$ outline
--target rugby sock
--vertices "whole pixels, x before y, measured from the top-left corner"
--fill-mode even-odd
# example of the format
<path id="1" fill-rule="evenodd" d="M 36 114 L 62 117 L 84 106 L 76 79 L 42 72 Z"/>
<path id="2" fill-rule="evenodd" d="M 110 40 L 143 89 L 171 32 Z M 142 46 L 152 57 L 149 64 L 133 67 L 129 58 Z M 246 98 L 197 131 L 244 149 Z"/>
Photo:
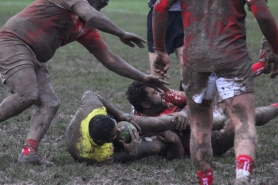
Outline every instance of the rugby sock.
<path id="1" fill-rule="evenodd" d="M 27 139 L 24 144 L 22 149 L 21 153 L 25 155 L 29 155 L 31 152 L 37 152 L 38 142 L 32 139 Z"/>
<path id="2" fill-rule="evenodd" d="M 197 177 L 198 175 L 200 185 L 211 185 L 213 181 L 213 174 L 211 169 L 206 170 L 208 171 L 198 171 L 197 173 Z"/>
<path id="3" fill-rule="evenodd" d="M 236 159 L 236 179 L 241 178 L 245 178 L 249 179 L 249 177 L 252 172 L 254 164 L 254 161 L 250 156 L 246 155 L 239 155 Z"/>

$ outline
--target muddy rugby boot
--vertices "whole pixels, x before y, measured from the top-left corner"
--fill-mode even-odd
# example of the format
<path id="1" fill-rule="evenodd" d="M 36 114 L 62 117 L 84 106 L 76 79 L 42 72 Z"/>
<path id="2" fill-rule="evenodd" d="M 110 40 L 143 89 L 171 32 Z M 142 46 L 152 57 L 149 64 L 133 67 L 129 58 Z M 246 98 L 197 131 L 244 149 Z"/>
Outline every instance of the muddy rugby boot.
<path id="1" fill-rule="evenodd" d="M 18 159 L 18 163 L 21 164 L 26 164 L 41 165 L 50 165 L 54 164 L 48 161 L 44 160 L 42 160 L 42 158 L 36 153 L 32 152 L 27 155 L 20 153 L 19 154 Z"/>

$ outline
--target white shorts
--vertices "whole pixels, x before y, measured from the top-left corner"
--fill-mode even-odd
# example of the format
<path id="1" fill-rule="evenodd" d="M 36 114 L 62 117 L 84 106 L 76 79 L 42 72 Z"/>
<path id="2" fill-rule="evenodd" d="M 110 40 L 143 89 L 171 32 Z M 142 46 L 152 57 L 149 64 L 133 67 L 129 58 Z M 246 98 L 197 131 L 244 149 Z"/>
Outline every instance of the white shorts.
<path id="1" fill-rule="evenodd" d="M 202 89 L 201 93 L 197 94 L 195 94 L 192 98 L 195 102 L 201 104 L 203 99 L 208 100 L 212 100 L 216 97 L 218 102 L 222 102 L 221 101 L 235 96 L 241 94 L 246 91 L 246 87 L 242 84 L 243 79 L 241 78 L 236 77 L 228 79 L 228 78 L 219 77 L 214 73 L 213 73 L 209 76 L 209 80 L 208 83 L 206 87 Z"/>

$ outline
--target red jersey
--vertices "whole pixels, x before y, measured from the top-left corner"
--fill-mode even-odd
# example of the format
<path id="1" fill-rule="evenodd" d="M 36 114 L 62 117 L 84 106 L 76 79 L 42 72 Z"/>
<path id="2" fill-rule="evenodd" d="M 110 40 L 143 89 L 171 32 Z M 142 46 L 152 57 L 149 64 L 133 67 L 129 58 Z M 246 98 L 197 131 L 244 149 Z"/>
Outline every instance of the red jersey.
<path id="1" fill-rule="evenodd" d="M 167 104 L 167 108 L 158 115 L 159 116 L 170 114 L 181 111 L 181 109 L 182 109 L 187 105 L 185 93 L 184 93 L 180 91 L 171 90 L 167 91 L 163 97 L 163 98 Z M 190 148 L 189 144 L 190 140 L 190 131 L 187 130 L 183 131 L 178 131 L 177 129 L 176 133 L 180 138 L 184 148 L 184 151 L 186 155 L 190 155 Z M 135 113 L 137 114 L 135 115 L 140 116 L 140 113 L 138 112 Z"/>
<path id="2" fill-rule="evenodd" d="M 181 5 L 184 29 L 184 47 L 183 60 L 186 65 L 195 71 L 202 72 L 216 72 L 220 70 L 225 70 L 237 65 L 240 63 L 249 61 L 249 56 L 246 44 L 246 39 L 245 16 L 246 18 L 245 4 L 247 3 L 249 7 L 255 9 L 251 5 L 256 1 L 261 1 L 265 4 L 265 0 L 203 0 L 199 2 L 190 0 L 180 0 Z M 165 32 L 162 30 L 161 25 L 154 24 L 155 40 L 155 50 L 164 50 L 164 42 L 162 38 Z M 165 13 L 165 10 L 168 5 L 168 0 L 160 0 L 155 7 L 155 22 L 160 19 L 164 21 L 166 17 L 160 13 Z M 273 36 L 277 33 L 276 28 L 272 28 L 269 32 L 273 31 Z M 278 43 L 278 37 L 272 38 Z M 251 10 L 254 14 L 255 10 Z"/>
<path id="3" fill-rule="evenodd" d="M 28 44 L 35 54 L 40 62 L 45 62 L 52 58 L 57 48 L 74 41 L 77 41 L 83 45 L 90 52 L 107 48 L 96 29 L 88 27 L 85 22 L 72 12 L 71 8 L 78 3 L 87 3 L 89 7 L 88 0 L 37 0 L 8 20 L 4 26 L 0 29 L 0 37 L 6 36 L 5 33 L 13 34 L 14 35 Z"/>
<path id="4" fill-rule="evenodd" d="M 159 114 L 159 116 L 167 114 L 172 114 L 170 113 L 178 112 L 187 105 L 185 93 L 184 93 L 180 91 L 170 90 L 168 91 L 167 91 L 163 97 L 163 98 L 167 104 L 167 109 L 166 109 Z"/>
<path id="5" fill-rule="evenodd" d="M 168 90 L 163 97 L 167 105 L 167 107 L 164 111 L 160 112 L 158 116 L 169 114 L 176 112 L 178 112 L 187 105 L 186 100 L 186 98 L 185 93 L 181 92 L 182 91 Z M 136 112 L 136 115 L 140 116 L 140 113 L 138 112 Z"/>

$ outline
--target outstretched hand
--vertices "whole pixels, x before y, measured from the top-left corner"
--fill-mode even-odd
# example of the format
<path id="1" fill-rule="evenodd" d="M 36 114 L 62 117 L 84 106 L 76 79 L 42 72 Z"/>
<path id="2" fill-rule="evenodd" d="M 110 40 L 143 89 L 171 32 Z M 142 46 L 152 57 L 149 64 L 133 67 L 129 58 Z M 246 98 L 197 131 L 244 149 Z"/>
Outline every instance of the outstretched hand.
<path id="1" fill-rule="evenodd" d="M 155 52 L 156 56 L 155 56 L 153 65 L 154 69 L 155 72 L 166 78 L 168 78 L 169 77 L 167 73 L 168 70 L 170 66 L 170 60 L 169 56 L 166 52 L 155 50 Z"/>
<path id="2" fill-rule="evenodd" d="M 278 74 L 278 54 L 276 54 L 272 52 L 271 54 L 270 52 L 270 54 L 266 60 L 265 69 L 265 71 L 269 71 L 270 73 L 270 78 L 275 78 Z"/>
<path id="3" fill-rule="evenodd" d="M 144 43 L 146 43 L 146 41 L 140 37 L 132 33 L 126 32 L 125 31 L 124 35 L 121 36 L 120 39 L 123 43 L 130 46 L 130 47 L 134 47 L 135 45 L 133 44 L 135 44 L 140 48 L 144 48 L 143 42 Z"/>
<path id="4" fill-rule="evenodd" d="M 161 90 L 165 92 L 169 90 L 169 88 L 168 88 L 164 85 L 169 85 L 169 82 L 167 82 L 163 80 L 158 77 L 157 77 L 150 75 L 146 75 L 143 80 L 143 82 L 145 85 L 153 88 L 159 92 L 161 92 Z"/>
<path id="5" fill-rule="evenodd" d="M 139 133 L 137 131 L 129 129 L 129 133 L 131 138 L 131 142 L 130 143 L 126 143 L 122 140 L 119 140 L 119 142 L 130 156 L 135 157 L 138 153 L 141 141 L 139 137 Z"/>

